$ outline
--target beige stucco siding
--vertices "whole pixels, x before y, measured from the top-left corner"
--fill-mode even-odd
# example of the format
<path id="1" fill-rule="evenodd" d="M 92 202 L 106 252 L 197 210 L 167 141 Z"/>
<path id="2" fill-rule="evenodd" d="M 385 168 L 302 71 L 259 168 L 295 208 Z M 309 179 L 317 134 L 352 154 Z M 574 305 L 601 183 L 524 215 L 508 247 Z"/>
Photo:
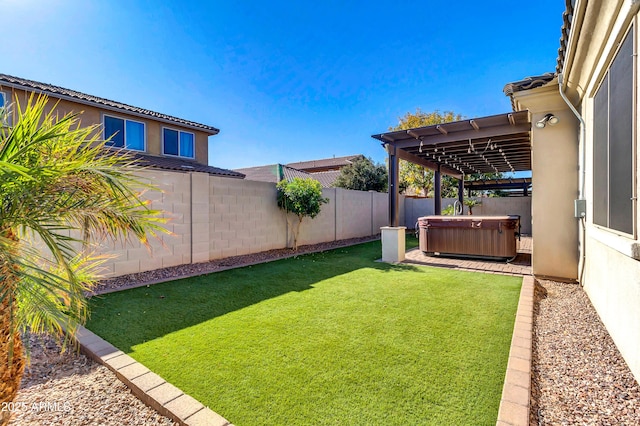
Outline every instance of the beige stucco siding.
<path id="1" fill-rule="evenodd" d="M 640 45 L 639 33 L 638 6 L 629 0 L 616 0 L 601 2 L 586 2 L 582 0 L 577 3 L 576 12 L 580 36 L 572 38 L 569 46 L 566 73 L 568 90 L 585 121 L 585 196 L 587 203 L 587 211 L 584 248 L 584 273 L 581 283 L 614 341 L 636 378 L 640 380 L 640 248 L 638 237 L 638 227 L 640 220 L 636 201 L 634 213 L 634 235 L 624 234 L 593 224 L 594 194 L 594 98 L 615 55 L 619 44 L 633 24 L 636 32 L 635 45 Z M 634 112 L 635 116 L 634 147 L 630 154 L 634 157 L 634 176 L 635 198 L 640 192 L 638 159 L 640 152 L 637 136 L 640 132 L 638 120 L 638 59 L 636 54 L 635 75 Z"/>
<path id="2" fill-rule="evenodd" d="M 82 126 L 102 125 L 103 119 L 103 114 L 145 123 L 145 153 L 152 155 L 162 155 L 162 128 L 166 127 L 182 131 L 193 133 L 195 137 L 195 160 L 199 163 L 204 164 L 208 164 L 208 134 L 204 132 L 185 127 L 178 124 L 162 122 L 151 118 L 127 113 L 124 111 L 105 108 L 94 106 L 65 99 L 60 99 L 50 96 L 49 107 L 53 108 L 55 105 L 57 113 L 61 116 L 72 112 L 81 114 L 79 118 Z M 0 90 L 9 94 L 13 103 L 17 96 L 21 105 L 25 105 L 31 93 L 26 91 L 7 87 L 0 86 Z"/>
<path id="3" fill-rule="evenodd" d="M 531 131 L 532 153 L 532 172 L 533 190 L 531 211 L 532 231 L 534 238 L 534 249 L 532 257 L 532 267 L 534 275 L 575 281 L 578 277 L 579 244 L 578 239 L 578 220 L 574 216 L 574 200 L 578 198 L 578 162 L 579 156 L 578 121 L 559 94 L 557 80 L 539 88 L 518 92 L 513 97 L 520 109 L 529 109 L 531 116 L 531 122 L 534 123 L 550 112 L 559 118 L 559 123 L 541 128 L 533 126 Z"/>

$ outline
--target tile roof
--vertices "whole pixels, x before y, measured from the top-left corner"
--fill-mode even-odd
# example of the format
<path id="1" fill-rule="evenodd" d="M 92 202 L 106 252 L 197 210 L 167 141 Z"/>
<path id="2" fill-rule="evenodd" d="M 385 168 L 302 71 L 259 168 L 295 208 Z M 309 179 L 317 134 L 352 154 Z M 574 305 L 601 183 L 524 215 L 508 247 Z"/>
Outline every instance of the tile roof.
<path id="1" fill-rule="evenodd" d="M 334 186 L 335 181 L 342 172 L 339 170 L 332 170 L 328 171 L 310 173 L 310 177 L 319 181 L 323 187 L 329 188 Z"/>
<path id="2" fill-rule="evenodd" d="M 234 171 L 244 174 L 247 180 L 276 183 L 283 179 L 289 180 L 296 177 L 305 178 L 311 178 L 319 181 L 322 186 L 326 188 L 332 187 L 334 181 L 341 172 L 336 170 L 322 172 L 310 173 L 287 166 L 289 165 L 275 164 L 269 165 L 246 168 L 236 169 Z"/>
<path id="3" fill-rule="evenodd" d="M 284 175 L 284 179 L 290 180 L 296 177 L 303 178 L 313 178 L 315 179 L 314 175 L 285 165 L 282 166 L 282 171 Z"/>
<path id="4" fill-rule="evenodd" d="M 521 80 L 515 82 L 509 83 L 505 85 L 503 90 L 506 96 L 511 96 L 513 93 L 525 90 L 527 90 L 543 86 L 555 78 L 555 73 L 546 73 L 539 76 L 535 76 L 527 77 Z"/>
<path id="5" fill-rule="evenodd" d="M 103 108 L 114 110 L 119 110 L 127 113 L 151 118 L 180 125 L 205 132 L 211 135 L 219 133 L 219 129 L 211 126 L 202 124 L 149 110 L 94 96 L 53 85 L 8 75 L 0 73 L 0 87 L 5 86 L 14 87 L 34 91 L 39 91 L 51 96 L 59 98 L 68 99 L 78 102 Z"/>
<path id="6" fill-rule="evenodd" d="M 316 169 L 337 169 L 352 163 L 352 160 L 363 155 L 359 154 L 358 155 L 354 155 L 315 160 L 291 163 L 288 163 L 287 166 L 300 170 L 306 171 L 310 171 Z"/>
<path id="7" fill-rule="evenodd" d="M 134 163 L 140 166 L 158 169 L 188 172 L 200 172 L 218 176 L 243 179 L 245 175 L 235 171 L 204 165 L 193 161 L 175 157 L 165 157 L 155 156 L 132 152 L 128 152 L 129 156 L 133 159 Z"/>
<path id="8" fill-rule="evenodd" d="M 281 175 L 280 168 L 283 165 L 277 164 L 268 165 L 255 167 L 236 169 L 233 171 L 244 174 L 246 180 L 265 182 L 278 183 L 281 179 Z"/>
<path id="9" fill-rule="evenodd" d="M 561 73 L 563 68 L 566 54 L 567 44 L 571 30 L 571 26 L 574 10 L 576 0 L 565 0 L 565 11 L 562 16 L 563 20 L 563 24 L 561 28 L 561 32 L 560 45 L 558 52 L 557 63 L 555 72 L 557 74 Z"/>

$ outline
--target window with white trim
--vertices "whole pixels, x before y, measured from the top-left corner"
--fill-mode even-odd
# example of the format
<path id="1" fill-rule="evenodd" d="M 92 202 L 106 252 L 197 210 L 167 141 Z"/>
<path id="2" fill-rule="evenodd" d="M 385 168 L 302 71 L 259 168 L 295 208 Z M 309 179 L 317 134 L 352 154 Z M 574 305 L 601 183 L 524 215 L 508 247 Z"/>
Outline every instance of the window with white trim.
<path id="1" fill-rule="evenodd" d="M 634 234 L 634 180 L 634 107 L 633 103 L 635 88 L 634 73 L 634 29 L 632 28 L 624 39 L 605 76 L 603 81 L 594 98 L 593 161 L 593 222 L 604 227 L 627 234 Z"/>
<path id="2" fill-rule="evenodd" d="M 141 122 L 105 115 L 104 114 L 103 118 L 104 138 L 109 139 L 106 144 L 108 146 L 140 151 L 145 151 L 145 124 Z"/>
<path id="3" fill-rule="evenodd" d="M 176 130 L 168 128 L 163 128 L 163 153 L 166 155 L 183 157 L 188 158 L 195 158 L 195 136 L 193 133 Z"/>

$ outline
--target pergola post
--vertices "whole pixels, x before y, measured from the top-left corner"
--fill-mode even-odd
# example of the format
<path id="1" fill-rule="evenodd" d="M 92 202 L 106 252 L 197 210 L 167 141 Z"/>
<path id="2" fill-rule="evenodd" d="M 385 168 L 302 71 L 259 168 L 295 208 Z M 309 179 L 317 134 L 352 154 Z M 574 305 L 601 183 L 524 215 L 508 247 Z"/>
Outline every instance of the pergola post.
<path id="1" fill-rule="evenodd" d="M 389 176 L 388 177 L 389 211 L 389 226 L 381 228 L 382 252 L 382 261 L 391 263 L 404 261 L 405 255 L 405 237 L 406 227 L 399 227 L 399 158 L 397 150 L 394 145 L 388 143 L 384 145 L 388 153 Z"/>
<path id="2" fill-rule="evenodd" d="M 434 215 L 441 215 L 442 211 L 441 188 L 441 167 L 439 163 L 437 168 L 434 172 Z"/>
<path id="3" fill-rule="evenodd" d="M 389 174 L 388 179 L 389 210 L 389 226 L 396 227 L 399 225 L 398 215 L 399 189 L 399 158 L 396 152 L 396 147 L 390 144 L 386 144 L 386 148 L 388 153 Z"/>
<path id="4" fill-rule="evenodd" d="M 459 179 L 458 180 L 458 200 L 461 204 L 462 206 L 464 199 L 464 175 L 461 175 L 463 176 Z"/>

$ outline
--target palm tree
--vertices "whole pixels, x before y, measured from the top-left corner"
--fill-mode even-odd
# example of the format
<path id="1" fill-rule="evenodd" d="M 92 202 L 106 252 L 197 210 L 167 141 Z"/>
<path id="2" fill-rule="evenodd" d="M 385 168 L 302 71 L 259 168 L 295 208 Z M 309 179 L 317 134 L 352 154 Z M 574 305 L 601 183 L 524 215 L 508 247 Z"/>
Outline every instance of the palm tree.
<path id="1" fill-rule="evenodd" d="M 17 101 L 13 125 L 1 125 L 10 121 L 5 111 L 0 124 L 0 403 L 11 402 L 16 396 L 24 368 L 24 355 L 20 334 L 28 330 L 34 333 L 52 333 L 62 338 L 65 330 L 72 335 L 87 314 L 87 305 L 84 293 L 96 283 L 105 256 L 96 254 L 97 245 L 105 238 L 135 238 L 148 245 L 147 236 L 154 236 L 162 230 L 159 212 L 151 210 L 139 197 L 145 186 L 134 174 L 131 161 L 121 152 L 106 149 L 98 127 L 81 127 L 78 114 L 67 114 L 59 119 L 45 96 L 32 97 L 23 110 Z M 9 422 L 9 412 L 0 412 L 0 426 Z"/>

